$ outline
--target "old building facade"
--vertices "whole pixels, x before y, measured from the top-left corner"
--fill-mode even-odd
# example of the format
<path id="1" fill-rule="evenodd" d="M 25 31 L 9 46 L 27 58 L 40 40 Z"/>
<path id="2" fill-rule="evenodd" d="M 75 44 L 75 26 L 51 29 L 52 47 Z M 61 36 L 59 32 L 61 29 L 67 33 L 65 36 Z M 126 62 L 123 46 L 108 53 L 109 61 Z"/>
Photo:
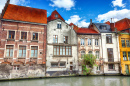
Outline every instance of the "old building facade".
<path id="1" fill-rule="evenodd" d="M 102 51 L 102 55 L 101 55 L 103 59 L 103 70 L 104 74 L 119 74 L 120 72 L 120 62 L 119 47 L 118 36 L 115 31 L 114 33 L 111 29 L 110 25 L 103 23 L 92 23 L 90 24 L 94 26 L 93 27 L 95 30 L 100 32 L 101 34 L 101 45 L 102 45 L 101 47 Z"/>
<path id="2" fill-rule="evenodd" d="M 76 73 L 78 70 L 78 65 L 77 48 L 77 38 L 76 33 L 73 29 L 73 28 L 69 26 L 56 10 L 55 11 L 54 10 L 49 18 L 48 16 L 47 33 L 47 55 L 46 60 L 47 58 L 46 66 L 47 70 L 46 72 L 47 76 L 56 76 L 65 75 L 71 73 Z"/>
<path id="3" fill-rule="evenodd" d="M 101 41 L 101 37 L 100 32 L 98 32 L 92 28 L 91 28 L 92 26 L 88 28 L 84 27 L 78 28 L 80 27 L 78 27 L 72 23 L 69 25 L 73 26 L 75 31 L 76 31 L 78 39 L 78 51 L 79 67 L 79 74 L 82 74 L 82 63 L 81 65 L 82 57 L 86 54 L 93 54 L 96 58 L 96 66 L 93 67 L 92 72 L 94 74 L 103 74 L 103 67 L 102 63 L 103 65 L 103 60 L 101 54 L 102 56 Z"/>
<path id="4" fill-rule="evenodd" d="M 45 76 L 45 72 L 46 54 L 46 38 L 47 20 L 47 14 L 46 10 L 44 10 L 33 8 L 20 6 L 9 4 L 9 1 L 11 0 L 8 0 L 2 12 L 1 17 L 1 24 L 0 33 L 1 31 L 0 40 L 0 78 L 6 78 L 4 79 L 15 78 L 21 78 L 34 77 Z"/>

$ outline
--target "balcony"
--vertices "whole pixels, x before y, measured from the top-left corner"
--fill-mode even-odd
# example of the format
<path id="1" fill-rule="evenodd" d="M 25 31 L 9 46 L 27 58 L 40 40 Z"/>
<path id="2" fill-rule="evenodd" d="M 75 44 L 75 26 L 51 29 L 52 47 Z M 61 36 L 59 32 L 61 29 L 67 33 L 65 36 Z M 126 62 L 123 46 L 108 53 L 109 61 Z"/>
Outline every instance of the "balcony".
<path id="1" fill-rule="evenodd" d="M 114 62 L 114 58 L 108 58 L 108 62 Z"/>
<path id="2" fill-rule="evenodd" d="M 109 64 L 113 64 L 116 63 L 114 64 L 120 63 L 120 62 L 119 58 L 104 58 L 103 61 L 103 63 Z"/>

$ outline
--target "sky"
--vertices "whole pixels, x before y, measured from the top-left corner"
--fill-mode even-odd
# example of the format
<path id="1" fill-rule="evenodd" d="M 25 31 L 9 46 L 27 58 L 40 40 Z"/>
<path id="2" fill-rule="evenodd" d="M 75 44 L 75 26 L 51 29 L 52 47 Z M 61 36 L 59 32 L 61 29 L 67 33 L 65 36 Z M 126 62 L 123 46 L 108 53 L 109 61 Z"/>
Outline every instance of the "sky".
<path id="1" fill-rule="evenodd" d="M 59 13 L 64 19 L 68 24 L 71 23 L 71 22 L 80 27 L 87 27 L 89 24 L 91 18 L 94 23 L 103 23 L 107 21 L 111 21 L 111 18 L 113 18 L 113 20 L 112 21 L 115 22 L 119 20 L 125 18 L 129 18 L 130 20 L 130 0 L 10 0 L 10 3 L 13 4 L 17 5 L 30 7 L 34 8 L 43 9 L 47 10 L 47 16 L 50 16 L 53 11 L 56 10 L 59 12 Z M 0 0 L 0 14 L 5 4 L 6 0 Z"/>

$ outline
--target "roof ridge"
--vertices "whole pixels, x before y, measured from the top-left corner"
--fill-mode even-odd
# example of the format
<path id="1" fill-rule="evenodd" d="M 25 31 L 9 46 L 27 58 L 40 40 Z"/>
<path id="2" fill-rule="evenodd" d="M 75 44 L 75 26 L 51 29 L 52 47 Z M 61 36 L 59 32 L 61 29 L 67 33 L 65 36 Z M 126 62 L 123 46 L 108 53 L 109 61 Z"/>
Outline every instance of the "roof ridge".
<path id="1" fill-rule="evenodd" d="M 30 7 L 28 6 L 24 6 L 12 4 L 8 4 L 11 5 L 23 7 L 35 9 L 41 10 L 45 10 L 48 11 L 46 9 L 42 9 Z"/>

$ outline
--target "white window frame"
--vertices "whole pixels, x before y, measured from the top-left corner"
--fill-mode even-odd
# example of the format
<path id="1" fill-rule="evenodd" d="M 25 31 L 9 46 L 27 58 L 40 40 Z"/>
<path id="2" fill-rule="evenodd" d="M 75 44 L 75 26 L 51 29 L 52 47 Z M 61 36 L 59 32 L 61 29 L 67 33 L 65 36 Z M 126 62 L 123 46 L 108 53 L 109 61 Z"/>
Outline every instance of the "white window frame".
<path id="1" fill-rule="evenodd" d="M 85 46 L 85 39 L 83 38 L 81 38 L 80 44 L 81 46 Z"/>
<path id="2" fill-rule="evenodd" d="M 92 44 L 92 39 L 88 38 L 88 46 L 91 46 Z"/>
<path id="3" fill-rule="evenodd" d="M 95 39 L 95 46 L 98 46 L 99 44 L 99 39 Z"/>

